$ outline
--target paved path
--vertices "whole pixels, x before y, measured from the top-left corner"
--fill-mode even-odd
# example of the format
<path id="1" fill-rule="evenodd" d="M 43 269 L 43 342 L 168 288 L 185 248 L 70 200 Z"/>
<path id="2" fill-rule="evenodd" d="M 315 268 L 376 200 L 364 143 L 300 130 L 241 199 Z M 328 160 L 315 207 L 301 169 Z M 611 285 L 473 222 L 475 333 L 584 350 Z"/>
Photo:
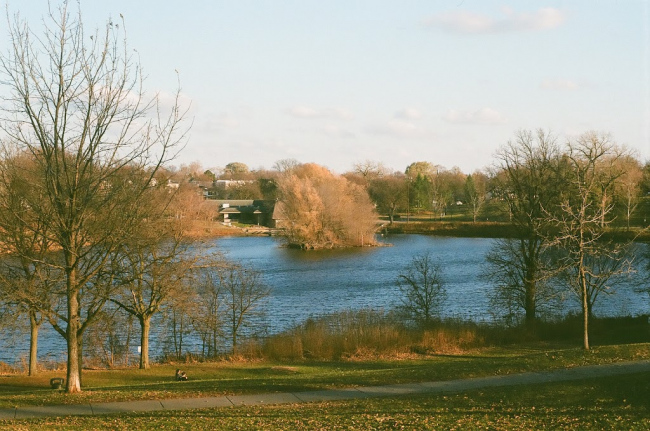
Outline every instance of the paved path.
<path id="1" fill-rule="evenodd" d="M 577 380 L 587 378 L 646 372 L 650 372 L 650 361 L 638 361 L 594 366 L 588 366 L 545 372 L 526 373 L 446 381 L 402 384 L 288 393 L 266 393 L 254 395 L 241 395 L 195 398 L 186 398 L 71 405 L 43 406 L 28 406 L 11 409 L 0 409 L 0 419 L 20 419 L 59 416 L 84 415 L 97 415 L 132 412 L 146 412 L 189 409 L 284 404 L 353 399 L 362 398 L 427 393 L 435 394 L 460 392 L 473 389 Z"/>

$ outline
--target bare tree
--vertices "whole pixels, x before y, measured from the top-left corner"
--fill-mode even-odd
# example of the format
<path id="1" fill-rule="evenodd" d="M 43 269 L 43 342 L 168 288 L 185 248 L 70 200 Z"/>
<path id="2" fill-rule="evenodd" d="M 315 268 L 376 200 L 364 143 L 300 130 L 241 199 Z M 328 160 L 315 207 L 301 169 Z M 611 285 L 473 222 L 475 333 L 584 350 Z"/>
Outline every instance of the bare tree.
<path id="1" fill-rule="evenodd" d="M 157 97 L 147 101 L 142 90 L 142 70 L 132 56 L 123 34 L 124 24 L 109 20 L 102 32 L 86 33 L 80 14 L 69 11 L 69 2 L 64 0 L 58 9 L 51 8 L 44 22 L 44 33 L 39 35 L 17 16 L 7 19 L 12 49 L 0 58 L 0 71 L 10 95 L 2 101 L 0 127 L 7 137 L 7 142 L 32 155 L 42 180 L 34 185 L 42 199 L 29 202 L 30 208 L 37 214 L 52 213 L 48 222 L 48 236 L 61 255 L 59 266 L 64 275 L 66 310 L 60 316 L 66 327 L 58 327 L 67 342 L 67 392 L 81 392 L 81 342 L 83 332 L 92 321 L 92 315 L 82 318 L 82 295 L 90 294 L 96 299 L 86 303 L 94 313 L 105 301 L 108 285 L 101 276 L 114 252 L 124 239 L 134 234 L 134 223 L 147 216 L 140 211 L 139 201 L 159 167 L 170 158 L 170 153 L 185 133 L 177 134 L 183 115 L 176 100 L 169 116 L 163 119 Z M 148 116 L 153 111 L 159 115 Z"/>
<path id="2" fill-rule="evenodd" d="M 34 171 L 32 158 L 25 154 L 5 154 L 0 161 L 0 241 L 7 253 L 0 262 L 0 298 L 4 298 L 4 303 L 11 306 L 16 312 L 28 314 L 30 325 L 29 375 L 36 374 L 38 367 L 37 354 L 39 329 L 52 307 L 52 288 L 57 277 L 46 263 L 51 255 L 51 243 L 47 231 L 50 214 L 33 212 L 28 202 L 35 200 L 33 184 L 38 182 L 38 178 L 31 176 Z"/>
<path id="3" fill-rule="evenodd" d="M 401 300 L 404 308 L 411 317 L 418 323 L 423 326 L 429 325 L 439 314 L 440 308 L 446 297 L 446 291 L 440 265 L 434 262 L 429 253 L 423 255 L 414 257 L 410 265 L 406 268 L 405 272 L 399 275 L 397 283 L 402 294 Z"/>
<path id="4" fill-rule="evenodd" d="M 362 177 L 366 185 L 373 180 L 389 175 L 389 169 L 384 166 L 381 162 L 376 162 L 369 160 L 362 162 L 355 162 L 353 168 L 354 172 Z"/>
<path id="5" fill-rule="evenodd" d="M 488 274 L 491 279 L 497 282 L 496 289 L 504 292 L 496 295 L 506 301 L 514 300 L 515 304 L 510 303 L 504 304 L 508 308 L 521 304 L 525 313 L 525 322 L 530 325 L 536 320 L 538 312 L 538 302 L 548 295 L 539 290 L 545 286 L 539 282 L 546 276 L 542 255 L 544 247 L 544 237 L 549 224 L 546 210 L 554 207 L 564 186 L 560 164 L 559 151 L 554 137 L 542 129 L 535 132 L 527 131 L 519 131 L 515 139 L 502 148 L 497 155 L 498 163 L 494 175 L 495 193 L 507 203 L 513 224 L 517 227 L 518 236 L 516 245 L 509 241 L 497 241 L 490 253 Z M 513 297 L 512 292 L 519 292 Z"/>
<path id="6" fill-rule="evenodd" d="M 140 226 L 138 237 L 128 241 L 120 247 L 117 257 L 120 266 L 116 282 L 122 287 L 110 300 L 139 321 L 141 331 L 140 346 L 140 369 L 149 369 L 149 337 L 152 317 L 160 312 L 162 306 L 184 286 L 184 281 L 190 274 L 190 269 L 194 259 L 186 252 L 181 232 L 174 232 L 171 221 L 162 219 L 155 222 L 148 220 Z"/>
<path id="7" fill-rule="evenodd" d="M 198 309 L 192 323 L 195 329 L 199 334 L 203 342 L 203 356 L 208 357 L 216 356 L 218 349 L 219 341 L 223 335 L 223 327 L 225 323 L 224 312 L 224 306 L 223 287 L 219 280 L 218 274 L 211 268 L 201 268 L 195 271 L 197 272 L 194 283 L 197 289 L 197 295 L 200 300 L 198 303 Z"/>
<path id="8" fill-rule="evenodd" d="M 290 158 L 282 159 L 275 162 L 272 168 L 282 174 L 286 174 L 290 173 L 293 169 L 297 167 L 301 164 L 298 160 Z"/>
<path id="9" fill-rule="evenodd" d="M 614 276 L 631 272 L 632 259 L 626 252 L 626 244 L 609 242 L 602 239 L 604 228 L 609 222 L 607 217 L 614 205 L 603 206 L 602 191 L 621 174 L 616 165 L 617 160 L 626 155 L 625 151 L 617 147 L 608 135 L 594 132 L 589 132 L 568 143 L 565 157 L 571 169 L 570 188 L 562 197 L 559 211 L 555 214 L 549 214 L 558 231 L 549 241 L 549 245 L 558 247 L 561 251 L 558 266 L 566 278 L 572 291 L 580 301 L 583 320 L 583 344 L 585 349 L 589 350 L 589 321 L 594 303 L 599 294 L 610 289 L 608 283 Z"/>
<path id="10" fill-rule="evenodd" d="M 232 354 L 235 355 L 237 351 L 238 339 L 241 328 L 254 316 L 260 313 L 260 307 L 270 294 L 270 289 L 261 282 L 261 273 L 234 264 L 232 264 L 217 270 L 220 287 L 223 297 L 222 301 L 228 323 L 232 346 Z"/>
<path id="11" fill-rule="evenodd" d="M 618 178 L 615 185 L 615 194 L 625 212 L 626 227 L 629 230 L 631 226 L 631 218 L 640 201 L 641 195 L 641 185 L 643 174 L 641 165 L 637 159 L 630 156 L 621 158 L 618 164 L 621 174 Z"/>
<path id="12" fill-rule="evenodd" d="M 475 173 L 466 177 L 465 186 L 464 184 L 465 198 L 466 202 L 470 205 L 473 221 L 476 224 L 477 218 L 485 203 L 487 198 L 487 192 L 486 188 L 487 184 L 487 176 L 477 170 Z"/>
<path id="13" fill-rule="evenodd" d="M 408 185 L 406 177 L 402 174 L 396 174 L 385 176 L 371 180 L 368 189 L 368 193 L 375 203 L 378 211 L 383 214 L 387 214 L 391 225 L 398 211 L 406 209 L 408 204 L 407 197 L 407 189 Z"/>

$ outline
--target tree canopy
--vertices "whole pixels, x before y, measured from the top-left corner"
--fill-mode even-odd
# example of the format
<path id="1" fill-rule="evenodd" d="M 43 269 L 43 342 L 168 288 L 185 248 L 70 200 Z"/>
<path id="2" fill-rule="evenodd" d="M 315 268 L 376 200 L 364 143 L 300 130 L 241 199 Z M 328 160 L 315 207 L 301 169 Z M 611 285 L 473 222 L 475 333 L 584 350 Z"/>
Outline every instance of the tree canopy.
<path id="1" fill-rule="evenodd" d="M 279 188 L 283 215 L 287 222 L 286 229 L 286 237 L 290 245 L 307 249 L 330 248 L 371 245 L 375 244 L 374 234 L 377 223 L 377 215 L 366 190 L 362 187 L 352 183 L 343 177 L 335 175 L 324 167 L 314 164 L 305 164 L 294 168 L 290 174 L 280 179 Z"/>

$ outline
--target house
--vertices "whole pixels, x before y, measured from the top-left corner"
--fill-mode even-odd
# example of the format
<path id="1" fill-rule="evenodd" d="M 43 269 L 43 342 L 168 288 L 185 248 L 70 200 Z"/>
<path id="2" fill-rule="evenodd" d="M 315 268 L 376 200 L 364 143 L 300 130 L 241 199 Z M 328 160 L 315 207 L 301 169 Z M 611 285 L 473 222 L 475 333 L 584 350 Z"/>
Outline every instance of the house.
<path id="1" fill-rule="evenodd" d="M 249 224 L 254 224 L 264 226 L 271 226 L 274 209 L 275 205 L 275 201 L 269 200 L 210 200 L 205 202 L 218 206 L 219 221 L 223 222 L 224 224 L 229 225 L 233 222 L 237 222 Z"/>

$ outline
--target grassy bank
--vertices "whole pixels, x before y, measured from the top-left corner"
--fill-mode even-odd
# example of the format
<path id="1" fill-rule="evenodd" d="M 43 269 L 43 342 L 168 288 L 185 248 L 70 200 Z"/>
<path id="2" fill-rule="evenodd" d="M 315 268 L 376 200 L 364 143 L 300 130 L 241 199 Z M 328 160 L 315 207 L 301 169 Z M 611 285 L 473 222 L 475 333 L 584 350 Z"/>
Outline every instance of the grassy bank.
<path id="1" fill-rule="evenodd" d="M 650 343 L 595 347 L 590 352 L 558 345 L 532 345 L 521 347 L 482 349 L 467 354 L 451 355 L 422 355 L 418 358 L 333 361 L 278 362 L 274 361 L 227 361 L 157 365 L 148 370 L 130 369 L 110 370 L 86 370 L 83 376 L 84 393 L 69 395 L 49 388 L 49 379 L 62 373 L 47 372 L 31 377 L 24 375 L 6 375 L 0 378 L 0 408 L 19 406 L 94 403 L 98 402 L 246 394 L 266 392 L 294 392 L 360 386 L 448 380 L 525 372 L 554 370 L 584 365 L 603 364 L 633 360 L 650 359 Z M 190 380 L 186 382 L 175 382 L 174 371 L 179 365 L 188 373 Z"/>
<path id="2" fill-rule="evenodd" d="M 584 351 L 580 346 L 579 332 L 573 337 L 573 320 L 542 325 L 535 329 L 523 328 L 501 329 L 472 324 L 447 323 L 423 330 L 400 328 L 390 325 L 386 319 L 370 321 L 368 317 L 345 318 L 338 316 L 341 326 L 334 327 L 326 320 L 310 322 L 290 333 L 272 338 L 262 345 L 249 345 L 249 355 L 215 361 L 189 360 L 183 363 L 157 364 L 147 371 L 133 368 L 85 370 L 83 376 L 84 393 L 69 395 L 49 388 L 49 378 L 64 377 L 65 371 L 50 371 L 31 377 L 21 373 L 7 373 L 0 377 L 0 409 L 15 406 L 137 400 L 314 390 L 356 386 L 448 380 L 532 371 L 543 371 L 586 365 L 645 359 L 650 359 L 650 333 L 647 320 L 637 319 L 600 320 L 595 326 L 601 331 L 594 341 L 592 350 Z M 191 376 L 189 382 L 175 382 L 174 370 L 181 367 Z"/>
<path id="3" fill-rule="evenodd" d="M 397 234 L 420 234 L 446 236 L 467 237 L 502 238 L 511 238 L 517 236 L 517 232 L 514 226 L 508 223 L 496 222 L 477 222 L 477 223 L 458 221 L 412 221 L 408 222 L 400 221 L 386 226 L 387 233 Z"/>
<path id="4" fill-rule="evenodd" d="M 415 220 L 410 222 L 400 221 L 384 227 L 388 233 L 399 234 L 419 234 L 445 236 L 477 238 L 516 238 L 518 235 L 517 229 L 511 224 L 507 222 L 492 222 L 442 221 Z M 609 230 L 604 234 L 604 239 L 610 239 L 619 241 L 632 240 L 650 242 L 650 230 L 636 227 L 629 230 L 623 227 L 616 227 Z"/>
<path id="5" fill-rule="evenodd" d="M 64 371 L 50 371 L 31 377 L 21 373 L 6 373 L 0 376 L 0 407 L 96 403 L 103 402 L 322 390 L 348 387 L 449 380 L 529 372 L 549 371 L 580 366 L 650 359 L 650 326 L 646 317 L 607 319 L 595 319 L 592 323 L 594 348 L 587 352 L 580 347 L 580 320 L 572 317 L 558 322 L 541 322 L 535 327 L 501 327 L 454 321 L 438 322 L 426 329 L 408 328 L 390 315 L 364 311 L 343 313 L 307 322 L 284 334 L 269 338 L 265 343 L 245 345 L 240 357 L 209 361 L 188 360 L 182 363 L 155 364 L 149 371 L 132 368 L 85 370 L 83 376 L 83 393 L 70 395 L 49 388 L 50 377 L 64 377 Z M 546 427 L 556 429 L 647 429 L 650 404 L 650 372 L 635 375 L 521 387 L 475 390 L 456 395 L 423 395 L 311 404 L 121 415 L 117 416 L 39 419 L 0 422 L 1 429 L 375 429 L 442 429 L 515 428 L 536 429 Z M 175 382 L 174 370 L 181 367 L 191 378 L 186 382 Z"/>
<path id="6" fill-rule="evenodd" d="M 644 430 L 650 428 L 650 373 L 520 387 L 474 390 L 452 395 L 422 395 L 296 405 L 148 413 L 116 416 L 42 419 L 0 423 L 4 429 L 12 430 L 57 429 L 105 429 L 124 430 L 143 429 L 224 430 L 311 430 L 318 429 L 337 430 L 394 430 L 446 429 L 451 430 L 486 429 L 559 429 L 563 430 L 606 429 Z"/>

